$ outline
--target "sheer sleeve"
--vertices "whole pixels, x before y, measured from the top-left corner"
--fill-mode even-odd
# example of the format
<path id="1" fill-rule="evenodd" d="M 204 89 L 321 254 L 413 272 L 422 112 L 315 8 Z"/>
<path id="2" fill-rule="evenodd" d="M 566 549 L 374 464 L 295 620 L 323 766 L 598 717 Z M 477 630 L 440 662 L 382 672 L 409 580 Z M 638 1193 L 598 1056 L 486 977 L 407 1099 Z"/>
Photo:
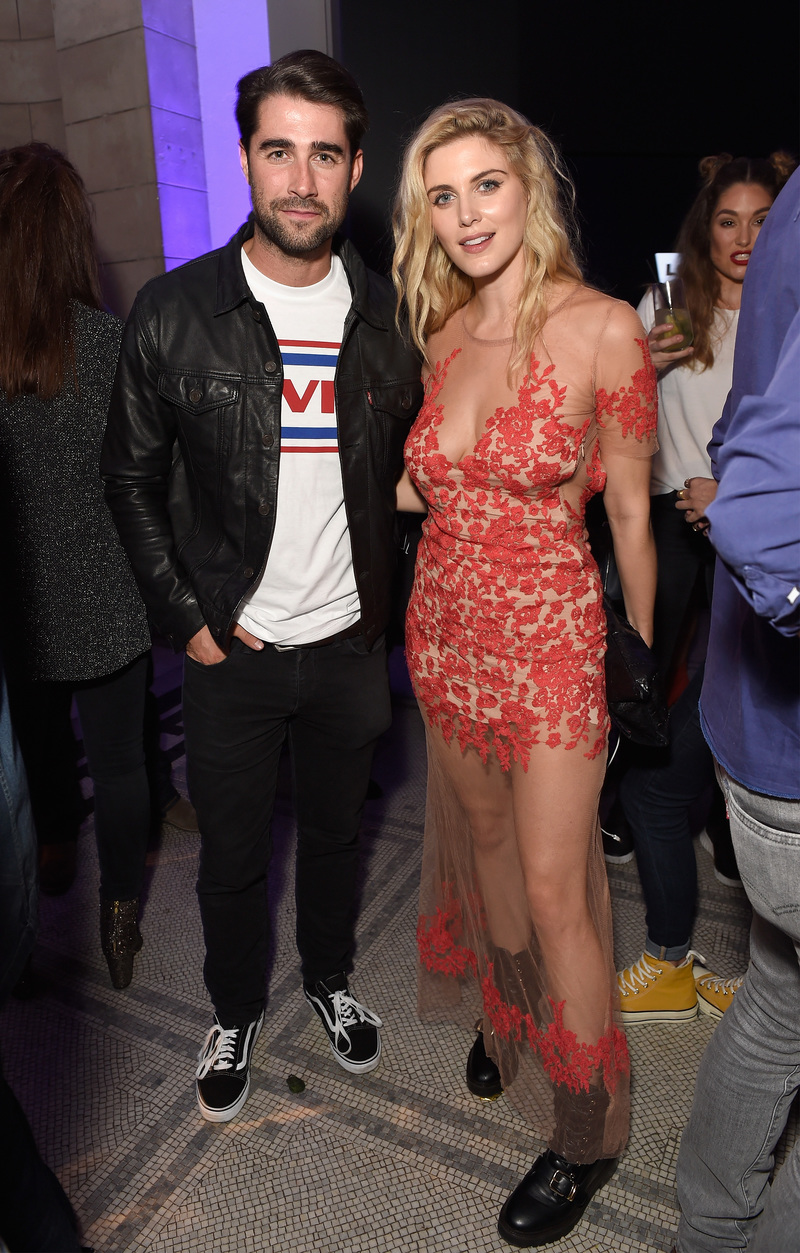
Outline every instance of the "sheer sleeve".
<path id="1" fill-rule="evenodd" d="M 652 456 L 658 448 L 656 436 L 657 420 L 657 383 L 655 370 L 651 363 L 646 334 L 639 318 L 632 308 L 622 302 L 614 302 L 598 338 L 594 361 L 594 382 L 595 414 L 601 455 L 613 454 L 639 458 Z"/>

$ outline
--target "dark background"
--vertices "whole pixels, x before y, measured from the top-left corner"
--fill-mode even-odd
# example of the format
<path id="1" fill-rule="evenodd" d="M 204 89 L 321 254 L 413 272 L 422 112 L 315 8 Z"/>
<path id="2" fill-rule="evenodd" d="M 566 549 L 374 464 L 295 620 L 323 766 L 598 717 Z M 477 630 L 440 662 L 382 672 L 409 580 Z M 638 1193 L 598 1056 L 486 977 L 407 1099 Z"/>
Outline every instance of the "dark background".
<path id="1" fill-rule="evenodd" d="M 403 142 L 433 107 L 456 96 L 490 95 L 509 103 L 546 130 L 562 149 L 575 180 L 588 280 L 604 290 L 637 303 L 648 280 L 653 252 L 672 250 L 678 227 L 698 187 L 697 165 L 702 156 L 727 150 L 735 155 L 764 156 L 781 147 L 798 156 L 798 9 L 789 4 L 778 19 L 775 6 L 660 0 L 656 3 L 543 4 L 532 0 L 341 0 L 336 9 L 339 58 L 360 82 L 372 122 L 365 143 L 365 174 L 352 202 L 350 232 L 370 265 L 386 273 L 391 256 L 390 211 Z"/>

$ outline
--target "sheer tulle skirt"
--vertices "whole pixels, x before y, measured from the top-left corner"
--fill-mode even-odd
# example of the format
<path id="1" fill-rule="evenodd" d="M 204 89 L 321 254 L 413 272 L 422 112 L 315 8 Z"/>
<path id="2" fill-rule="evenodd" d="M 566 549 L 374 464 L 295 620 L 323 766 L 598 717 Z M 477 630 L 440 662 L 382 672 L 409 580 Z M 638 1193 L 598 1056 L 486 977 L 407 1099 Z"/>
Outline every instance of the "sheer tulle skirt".
<path id="1" fill-rule="evenodd" d="M 528 762 L 503 769 L 494 750 L 485 761 L 473 746 L 462 750 L 455 735 L 447 743 L 438 729 L 428 726 L 428 792 L 418 932 L 420 1017 L 455 1020 L 471 1030 L 480 1021 L 487 1053 L 497 1062 L 505 1092 L 548 1145 L 575 1164 L 620 1155 L 627 1137 L 629 1106 L 629 1058 L 619 1016 L 613 953 L 610 900 L 596 812 L 605 754 L 535 744 Z M 572 926 L 573 917 L 582 917 L 582 933 Z"/>

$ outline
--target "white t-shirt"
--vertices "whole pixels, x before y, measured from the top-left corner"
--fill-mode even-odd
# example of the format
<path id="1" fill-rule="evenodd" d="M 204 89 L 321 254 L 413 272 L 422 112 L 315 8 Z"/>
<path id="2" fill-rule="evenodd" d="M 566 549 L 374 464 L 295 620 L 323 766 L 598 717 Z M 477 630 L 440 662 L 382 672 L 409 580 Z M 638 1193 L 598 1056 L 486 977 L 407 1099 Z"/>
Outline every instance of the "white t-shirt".
<path id="1" fill-rule="evenodd" d="M 677 363 L 660 373 L 658 385 L 658 451 L 653 458 L 650 489 L 653 496 L 683 488 L 686 479 L 693 477 L 712 477 L 710 459 L 706 450 L 714 425 L 721 415 L 731 385 L 735 342 L 739 311 L 717 308 L 714 312 L 714 364 L 700 372 Z M 652 294 L 648 291 L 637 310 L 648 333 L 655 321 Z"/>
<path id="2" fill-rule="evenodd" d="M 247 282 L 255 298 L 265 306 L 281 350 L 284 374 L 281 414 L 281 441 L 274 536 L 265 570 L 238 612 L 237 621 L 257 638 L 276 644 L 313 643 L 344 630 L 359 620 L 360 613 L 344 499 L 334 395 L 334 379 L 344 324 L 353 299 L 341 259 L 333 255 L 330 272 L 321 282 L 305 287 L 289 287 L 270 280 L 253 265 L 242 250 L 242 261 Z"/>

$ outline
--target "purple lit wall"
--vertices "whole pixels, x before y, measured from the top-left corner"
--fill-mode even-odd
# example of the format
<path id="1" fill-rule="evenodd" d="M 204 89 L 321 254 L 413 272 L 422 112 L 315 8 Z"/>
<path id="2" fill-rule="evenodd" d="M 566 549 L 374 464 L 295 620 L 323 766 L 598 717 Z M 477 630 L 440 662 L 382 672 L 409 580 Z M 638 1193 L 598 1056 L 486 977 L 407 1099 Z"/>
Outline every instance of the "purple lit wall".
<path id="1" fill-rule="evenodd" d="M 141 0 L 145 45 L 156 178 L 165 269 L 170 269 L 210 248 L 209 223 L 192 4 L 192 0 Z"/>
<path id="2" fill-rule="evenodd" d="M 238 133 L 233 114 L 238 79 L 245 73 L 270 61 L 267 0 L 193 0 L 197 74 L 206 176 L 210 247 L 217 247 L 225 243 L 248 215 L 250 208 L 249 189 L 241 173 L 238 152 Z"/>

